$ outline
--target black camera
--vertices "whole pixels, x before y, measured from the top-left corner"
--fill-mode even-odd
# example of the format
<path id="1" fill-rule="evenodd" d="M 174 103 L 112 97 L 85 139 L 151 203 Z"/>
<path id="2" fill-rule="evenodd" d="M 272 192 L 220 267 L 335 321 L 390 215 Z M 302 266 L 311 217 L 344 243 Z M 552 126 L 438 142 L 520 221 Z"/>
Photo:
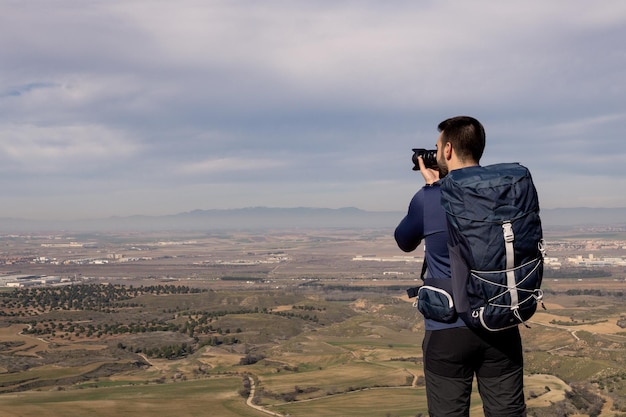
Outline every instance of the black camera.
<path id="1" fill-rule="evenodd" d="M 437 160 L 437 150 L 429 150 L 422 148 L 415 148 L 412 149 L 414 153 L 412 157 L 412 161 L 414 164 L 413 170 L 416 171 L 420 170 L 418 159 L 420 155 L 423 159 L 423 161 L 426 168 L 434 169 L 438 169 Z"/>

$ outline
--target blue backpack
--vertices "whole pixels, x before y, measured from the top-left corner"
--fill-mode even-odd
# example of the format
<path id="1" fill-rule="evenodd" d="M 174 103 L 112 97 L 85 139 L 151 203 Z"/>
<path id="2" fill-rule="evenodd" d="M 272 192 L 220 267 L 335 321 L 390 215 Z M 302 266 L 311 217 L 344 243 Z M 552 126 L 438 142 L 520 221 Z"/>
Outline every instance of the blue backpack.
<path id="1" fill-rule="evenodd" d="M 453 297 L 457 312 L 468 326 L 496 331 L 516 326 L 528 320 L 536 311 L 538 302 L 542 302 L 543 294 L 541 287 L 543 268 L 544 248 L 537 193 L 528 169 L 518 163 L 505 163 L 486 166 L 475 166 L 452 171 L 441 180 L 442 204 L 447 214 Z"/>

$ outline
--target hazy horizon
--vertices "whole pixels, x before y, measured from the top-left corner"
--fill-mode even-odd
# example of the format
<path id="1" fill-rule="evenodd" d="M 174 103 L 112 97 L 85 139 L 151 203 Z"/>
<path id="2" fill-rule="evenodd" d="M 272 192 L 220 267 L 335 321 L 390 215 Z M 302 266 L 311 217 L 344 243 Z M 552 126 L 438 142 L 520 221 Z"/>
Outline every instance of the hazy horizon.
<path id="1" fill-rule="evenodd" d="M 202 231 L 236 229 L 325 228 L 381 228 L 394 229 L 405 215 L 405 211 L 368 211 L 353 207 L 347 207 L 338 209 L 302 207 L 283 208 L 261 207 L 247 207 L 249 208 L 196 210 L 157 216 L 145 215 L 116 216 L 67 220 L 36 220 L 0 217 L 0 232 L 7 233 L 50 231 L 90 231 L 94 232 L 125 231 L 193 231 Z M 626 208 L 566 208 L 564 209 L 541 209 L 541 216 L 544 229 L 556 227 L 604 226 L 613 226 L 626 227 Z"/>

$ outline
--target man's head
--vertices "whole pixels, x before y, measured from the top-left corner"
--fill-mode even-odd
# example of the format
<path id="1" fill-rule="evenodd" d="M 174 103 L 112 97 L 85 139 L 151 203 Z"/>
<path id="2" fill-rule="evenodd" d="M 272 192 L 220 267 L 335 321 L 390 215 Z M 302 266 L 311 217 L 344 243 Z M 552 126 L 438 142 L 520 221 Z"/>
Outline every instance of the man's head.
<path id="1" fill-rule="evenodd" d="M 474 118 L 466 116 L 458 116 L 444 120 L 437 126 L 440 133 L 437 143 L 437 160 L 441 176 L 447 175 L 448 171 L 474 165 L 478 165 L 482 156 L 485 145 L 485 132 L 481 123 Z"/>

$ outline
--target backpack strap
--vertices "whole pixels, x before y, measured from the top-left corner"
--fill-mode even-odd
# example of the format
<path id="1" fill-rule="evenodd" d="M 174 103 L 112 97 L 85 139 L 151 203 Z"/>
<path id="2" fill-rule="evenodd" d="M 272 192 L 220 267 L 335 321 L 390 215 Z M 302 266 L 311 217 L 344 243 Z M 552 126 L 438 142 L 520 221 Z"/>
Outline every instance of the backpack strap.
<path id="1" fill-rule="evenodd" d="M 425 277 L 427 270 L 427 263 L 426 256 L 424 256 L 424 257 L 420 278 L 422 281 L 423 282 L 425 281 Z"/>
<path id="2" fill-rule="evenodd" d="M 505 245 L 507 286 L 510 293 L 511 303 L 511 309 L 516 310 L 519 306 L 519 300 L 516 282 L 515 279 L 515 262 L 513 242 L 515 238 L 511 222 L 506 220 L 502 225 Z"/>

